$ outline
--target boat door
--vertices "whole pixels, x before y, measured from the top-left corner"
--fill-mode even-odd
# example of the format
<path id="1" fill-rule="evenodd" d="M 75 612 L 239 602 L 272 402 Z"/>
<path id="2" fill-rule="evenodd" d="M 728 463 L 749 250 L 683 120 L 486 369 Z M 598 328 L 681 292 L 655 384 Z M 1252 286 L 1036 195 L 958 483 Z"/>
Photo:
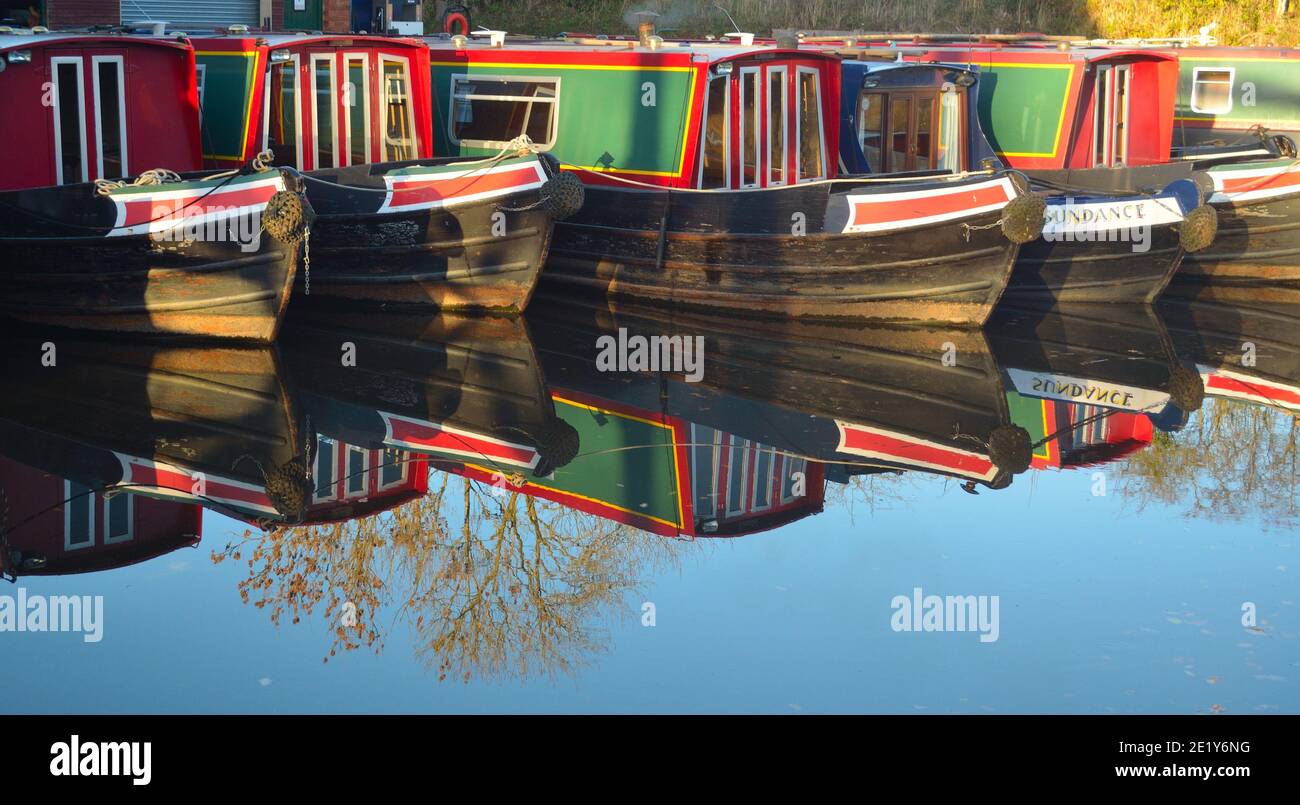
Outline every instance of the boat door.
<path id="1" fill-rule="evenodd" d="M 127 176 L 130 169 L 127 130 L 129 117 L 126 93 L 127 63 L 126 52 L 103 48 L 49 48 L 49 57 L 46 101 L 52 116 L 50 130 L 55 184 L 67 184 L 91 181 L 99 178 L 116 179 Z"/>
<path id="2" fill-rule="evenodd" d="M 277 164 L 291 164 L 303 171 L 415 159 L 418 155 L 410 59 L 405 56 L 374 49 L 337 49 L 330 47 L 307 47 L 299 52 L 273 51 L 271 68 L 267 80 L 267 100 L 264 133 L 266 144 L 275 154 Z"/>
<path id="3" fill-rule="evenodd" d="M 826 123 L 835 119 L 827 105 L 830 94 L 824 78 L 825 64 L 813 59 L 781 59 L 769 58 L 718 63 L 711 71 L 706 87 L 696 187 L 742 189 L 779 186 L 827 178 L 832 174 Z"/>
<path id="4" fill-rule="evenodd" d="M 1093 130 L 1092 163 L 1093 167 L 1120 167 L 1129 163 L 1129 139 L 1131 108 L 1132 65 L 1124 63 L 1098 65 L 1094 79 L 1092 121 Z"/>

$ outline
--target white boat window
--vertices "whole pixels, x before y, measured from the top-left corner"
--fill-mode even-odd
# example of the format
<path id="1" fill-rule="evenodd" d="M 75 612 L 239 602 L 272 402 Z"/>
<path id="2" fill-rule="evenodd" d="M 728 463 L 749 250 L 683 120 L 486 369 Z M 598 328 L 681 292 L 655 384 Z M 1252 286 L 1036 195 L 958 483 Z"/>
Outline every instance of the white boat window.
<path id="1" fill-rule="evenodd" d="M 557 129 L 560 79 L 508 76 L 454 75 L 452 79 L 451 107 L 449 135 L 453 144 L 487 148 L 502 148 L 520 134 L 527 134 L 532 141 L 544 149 L 550 149 L 555 143 Z"/>
<path id="2" fill-rule="evenodd" d="M 1234 68 L 1212 68 L 1198 67 L 1193 69 L 1193 78 L 1190 105 L 1193 112 L 1204 114 L 1223 115 L 1231 112 L 1233 105 L 1232 91 L 1234 79 Z"/>
<path id="3" fill-rule="evenodd" d="M 823 134 L 822 107 L 820 97 L 820 74 L 816 69 L 800 67 L 798 71 L 798 92 L 799 114 L 798 126 L 799 182 L 825 178 L 827 172 Z"/>
<path id="4" fill-rule="evenodd" d="M 383 101 L 385 110 L 384 119 L 384 161 L 399 161 L 417 158 L 409 73 L 406 60 L 393 57 L 382 57 Z"/>
<path id="5" fill-rule="evenodd" d="M 54 87 L 54 134 L 56 182 L 62 184 L 88 181 L 87 148 L 85 137 L 85 125 L 83 63 L 82 57 L 53 57 L 51 63 Z"/>
<path id="6" fill-rule="evenodd" d="M 313 109 L 314 169 L 338 167 L 338 154 L 335 145 L 336 119 L 336 95 L 334 62 L 332 55 L 311 57 L 312 72 L 311 76 Z"/>
<path id="7" fill-rule="evenodd" d="M 116 179 L 128 176 L 127 155 L 126 116 L 123 61 L 122 56 L 93 56 L 92 61 L 97 147 L 97 160 L 98 178 Z"/>
<path id="8" fill-rule="evenodd" d="M 728 115 L 730 88 L 729 75 L 719 75 L 711 78 L 708 83 L 704 108 L 705 112 L 701 135 L 699 187 L 707 189 L 729 186 L 729 124 Z"/>

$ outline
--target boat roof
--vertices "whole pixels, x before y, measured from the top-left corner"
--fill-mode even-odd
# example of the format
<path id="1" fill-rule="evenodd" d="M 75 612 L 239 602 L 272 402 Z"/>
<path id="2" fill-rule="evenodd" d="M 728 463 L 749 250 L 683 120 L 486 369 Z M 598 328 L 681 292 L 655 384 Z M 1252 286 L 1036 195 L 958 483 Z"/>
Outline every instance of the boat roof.
<path id="1" fill-rule="evenodd" d="M 165 46 L 184 48 L 189 48 L 188 42 L 184 39 L 173 36 L 159 37 L 107 32 L 56 32 L 32 31 L 25 29 L 14 29 L 8 33 L 0 33 L 0 52 L 15 50 L 37 48 L 53 44 L 67 44 L 74 43 L 89 44 Z"/>
<path id="2" fill-rule="evenodd" d="M 444 34 L 426 36 L 422 38 L 430 49 L 470 54 L 524 52 L 564 55 L 616 56 L 630 54 L 641 56 L 687 56 L 693 62 L 715 63 L 763 54 L 799 56 L 814 59 L 835 57 L 824 49 L 806 47 L 798 48 L 782 47 L 769 40 L 746 45 L 731 37 L 709 40 L 685 40 L 663 39 L 653 47 L 642 45 L 637 37 L 569 36 L 547 39 L 508 36 L 502 45 L 494 46 L 481 31 L 461 45 Z"/>
<path id="3" fill-rule="evenodd" d="M 419 48 L 425 45 L 417 38 L 388 36 L 373 34 L 329 33 L 314 32 L 310 33 L 230 33 L 225 31 L 191 32 L 191 38 L 209 43 L 216 41 L 226 41 L 240 44 L 246 48 L 266 46 L 271 49 L 277 49 L 296 46 L 325 44 L 346 47 L 369 46 L 373 47 L 388 46 Z"/>

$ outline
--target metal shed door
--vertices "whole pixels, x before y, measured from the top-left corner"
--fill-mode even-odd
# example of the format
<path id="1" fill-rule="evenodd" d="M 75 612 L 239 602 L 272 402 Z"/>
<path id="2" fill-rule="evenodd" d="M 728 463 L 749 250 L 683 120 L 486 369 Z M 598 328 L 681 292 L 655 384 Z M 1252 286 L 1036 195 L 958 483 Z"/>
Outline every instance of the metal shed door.
<path id="1" fill-rule="evenodd" d="M 121 18 L 123 23 L 136 23 L 154 21 L 167 21 L 170 28 L 181 30 L 188 28 L 209 28 L 239 24 L 259 26 L 259 0 L 121 0 Z"/>

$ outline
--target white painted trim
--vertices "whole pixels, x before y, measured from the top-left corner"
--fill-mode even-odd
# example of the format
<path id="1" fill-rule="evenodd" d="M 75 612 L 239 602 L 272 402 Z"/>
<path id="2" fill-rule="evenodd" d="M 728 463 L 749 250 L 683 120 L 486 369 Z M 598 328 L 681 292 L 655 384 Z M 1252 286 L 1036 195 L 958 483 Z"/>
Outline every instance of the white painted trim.
<path id="1" fill-rule="evenodd" d="M 420 156 L 418 133 L 414 125 L 414 108 L 415 104 L 413 82 L 409 58 L 381 53 L 378 58 L 378 74 L 382 89 L 380 94 L 381 106 L 384 112 L 381 122 L 381 147 L 380 162 L 388 162 L 387 149 L 389 141 L 387 133 L 387 111 L 389 104 L 389 86 L 385 70 L 386 63 L 391 63 L 402 65 L 404 83 L 407 118 L 407 125 L 411 140 L 411 153 L 408 157 L 414 159 Z"/>
<path id="2" fill-rule="evenodd" d="M 369 492 L 370 460 L 371 450 L 351 444 L 345 444 L 343 454 L 342 492 L 342 499 L 355 499 L 368 497 Z M 354 453 L 360 455 L 362 460 L 362 471 L 358 474 L 353 474 L 350 459 Z M 361 488 L 357 492 L 352 489 L 353 483 L 359 483 Z"/>
<path id="3" fill-rule="evenodd" d="M 97 149 L 97 171 L 96 178 L 121 178 L 129 176 L 126 105 L 126 94 L 124 60 L 121 55 L 104 56 L 95 54 L 92 58 L 92 76 L 95 130 Z M 99 66 L 103 64 L 115 64 L 117 68 L 119 129 L 122 168 L 121 177 L 106 177 L 104 169 L 104 141 L 102 127 L 102 111 Z"/>
<path id="4" fill-rule="evenodd" d="M 754 469 L 750 493 L 752 502 L 751 512 L 765 511 L 771 508 L 775 497 L 772 488 L 777 463 L 777 455 L 775 449 L 769 446 L 756 446 Z M 764 455 L 769 456 L 769 462 L 766 473 L 760 474 L 760 464 Z M 761 485 L 765 490 L 766 503 L 761 503 L 758 499 L 758 494 Z"/>
<path id="5" fill-rule="evenodd" d="M 766 118 L 769 124 L 765 150 L 767 157 L 766 183 L 770 187 L 788 185 L 790 178 L 789 153 L 790 149 L 789 132 L 789 120 L 791 109 L 789 102 L 789 71 L 786 65 L 767 67 L 764 85 L 767 101 L 765 106 Z M 781 117 L 782 133 L 782 150 L 783 180 L 774 181 L 772 168 L 771 91 L 771 77 L 773 73 L 780 73 L 782 77 L 780 81 L 783 113 Z"/>
<path id="6" fill-rule="evenodd" d="M 392 447 L 385 447 L 379 451 L 380 464 L 377 468 L 377 490 L 384 491 L 399 487 L 406 482 L 409 468 L 410 453 L 400 448 Z M 400 474 L 398 480 L 385 484 L 383 479 L 385 466 L 389 463 L 389 458 L 386 454 L 390 451 L 397 453 L 396 466 Z"/>
<path id="7" fill-rule="evenodd" d="M 372 65 L 369 52 L 343 52 L 342 57 L 343 70 L 342 71 L 343 85 L 350 84 L 350 68 L 360 61 L 364 71 L 364 102 L 365 160 L 362 164 L 371 164 L 374 158 L 371 128 L 372 124 L 371 107 L 375 99 L 371 90 Z M 352 104 L 344 104 L 344 122 L 341 132 L 341 138 L 347 147 L 341 149 L 344 160 L 343 164 L 352 165 L 352 110 L 357 105 L 355 96 Z"/>
<path id="8" fill-rule="evenodd" d="M 262 150 L 269 149 L 269 133 L 271 82 L 272 71 L 284 68 L 288 63 L 293 63 L 294 92 L 295 150 L 296 168 L 303 169 L 303 149 L 302 110 L 303 100 L 301 67 L 298 54 L 293 53 L 288 61 L 271 64 L 266 74 L 264 92 L 263 115 L 263 135 Z M 283 93 L 283 81 L 280 89 Z"/>
<path id="9" fill-rule="evenodd" d="M 339 498 L 337 493 L 338 475 L 338 443 L 334 440 L 317 434 L 316 454 L 313 469 L 313 503 L 333 501 Z M 320 464 L 320 459 L 325 449 L 328 449 L 329 460 L 328 465 L 330 473 L 328 486 L 330 491 L 328 495 L 322 496 L 319 492 L 322 481 L 319 474 Z"/>
<path id="10" fill-rule="evenodd" d="M 135 498 L 130 492 L 119 492 L 117 495 L 103 498 L 103 543 L 107 545 L 128 542 L 134 539 L 134 502 Z M 111 533 L 111 527 L 110 508 L 114 501 L 119 501 L 127 507 L 127 529 L 126 534 L 114 537 Z"/>
<path id="11" fill-rule="evenodd" d="M 1191 89 L 1189 95 L 1190 110 L 1196 113 L 1213 115 L 1217 116 L 1230 114 L 1233 108 L 1234 100 L 1233 92 L 1235 87 L 1235 66 L 1219 67 L 1201 66 L 1203 67 L 1194 67 Z M 1197 91 L 1200 84 L 1199 76 L 1203 72 L 1228 73 L 1227 107 L 1223 109 L 1206 109 L 1199 106 L 1197 100 Z M 1223 83 L 1217 81 L 1213 83 Z"/>
<path id="12" fill-rule="evenodd" d="M 56 172 L 56 184 L 61 185 L 68 183 L 63 175 L 62 154 L 62 136 L 59 104 L 60 86 L 58 66 L 62 64 L 71 64 L 76 66 L 78 98 L 79 106 L 78 110 L 80 127 L 79 136 L 81 151 L 81 176 L 75 180 L 81 182 L 89 181 L 88 167 L 87 133 L 85 110 L 86 101 L 84 75 L 84 59 L 80 56 L 57 56 L 50 59 L 50 79 L 53 86 L 55 103 L 52 109 L 54 123 L 53 127 L 54 139 L 54 156 Z"/>
<path id="13" fill-rule="evenodd" d="M 457 73 L 450 76 L 449 112 L 447 122 L 447 134 L 450 144 L 481 148 L 504 148 L 508 141 L 494 140 L 458 139 L 455 133 L 455 111 L 458 98 L 457 87 L 458 82 L 491 81 L 502 81 L 521 83 L 552 84 L 554 88 L 554 97 L 543 97 L 469 94 L 466 98 L 470 99 L 528 104 L 528 111 L 522 127 L 522 133 L 526 133 L 533 109 L 533 104 L 542 103 L 553 107 L 545 143 L 536 143 L 545 151 L 549 151 L 557 142 L 560 98 L 561 94 L 561 76 L 529 76 L 494 74 L 475 74 Z"/>
<path id="14" fill-rule="evenodd" d="M 738 82 L 740 87 L 737 117 L 740 123 L 738 142 L 740 151 L 738 182 L 740 188 L 758 187 L 762 185 L 762 173 L 760 169 L 764 143 L 760 135 L 763 106 L 762 71 L 758 66 L 740 68 Z M 754 95 L 752 120 L 747 122 L 754 127 L 753 148 L 752 155 L 746 154 L 746 126 L 745 103 L 747 95 L 751 90 Z M 747 156 L 752 156 L 754 180 L 749 183 L 745 182 Z M 752 86 L 747 88 L 747 82 L 752 76 Z"/>
<path id="15" fill-rule="evenodd" d="M 814 85 L 816 93 L 815 104 L 817 111 L 818 128 L 821 141 L 820 154 L 820 173 L 815 176 L 805 177 L 802 173 L 802 125 L 796 125 L 796 163 L 794 167 L 796 172 L 796 184 L 825 179 L 827 175 L 826 131 L 822 109 L 820 80 L 821 72 L 815 68 L 803 66 L 797 66 L 795 75 L 796 85 L 795 99 L 797 104 L 802 104 L 802 94 L 799 90 L 800 77 L 805 74 L 813 75 L 814 79 Z M 802 121 L 801 113 L 797 118 Z"/>
<path id="16" fill-rule="evenodd" d="M 309 54 L 309 69 L 310 101 L 312 108 L 313 138 L 312 169 L 340 166 L 339 132 L 337 111 L 338 105 L 338 72 L 334 53 L 328 54 Z M 329 68 L 330 131 L 332 164 L 327 166 L 316 163 L 320 155 L 319 94 L 317 65 L 324 62 Z"/>
<path id="17" fill-rule="evenodd" d="M 93 547 L 96 543 L 95 514 L 96 508 L 94 504 L 96 495 L 93 490 L 86 488 L 84 495 L 88 500 L 86 509 L 89 520 L 87 527 L 89 542 L 74 545 L 71 541 L 72 511 L 71 502 L 73 497 L 72 482 L 64 478 L 63 485 L 63 504 L 64 516 L 63 545 L 65 551 L 78 550 Z"/>
<path id="18" fill-rule="evenodd" d="M 729 189 L 731 174 L 730 151 L 730 103 L 731 85 L 730 74 L 717 76 L 707 76 L 705 84 L 705 94 L 702 112 L 696 188 L 702 188 L 705 145 L 707 133 L 709 101 L 714 82 L 719 80 L 724 88 L 723 109 L 723 151 L 724 181 L 722 187 L 709 189 Z"/>
<path id="19" fill-rule="evenodd" d="M 726 447 L 728 451 L 728 475 L 725 492 L 724 510 L 727 517 L 747 514 L 746 501 L 750 487 L 749 466 L 750 444 L 749 440 L 730 435 Z M 739 503 L 739 508 L 733 508 L 731 496 L 732 481 L 734 467 L 732 463 L 733 451 L 738 451 L 740 455 L 740 463 L 742 471 L 739 488 L 742 499 Z"/>

